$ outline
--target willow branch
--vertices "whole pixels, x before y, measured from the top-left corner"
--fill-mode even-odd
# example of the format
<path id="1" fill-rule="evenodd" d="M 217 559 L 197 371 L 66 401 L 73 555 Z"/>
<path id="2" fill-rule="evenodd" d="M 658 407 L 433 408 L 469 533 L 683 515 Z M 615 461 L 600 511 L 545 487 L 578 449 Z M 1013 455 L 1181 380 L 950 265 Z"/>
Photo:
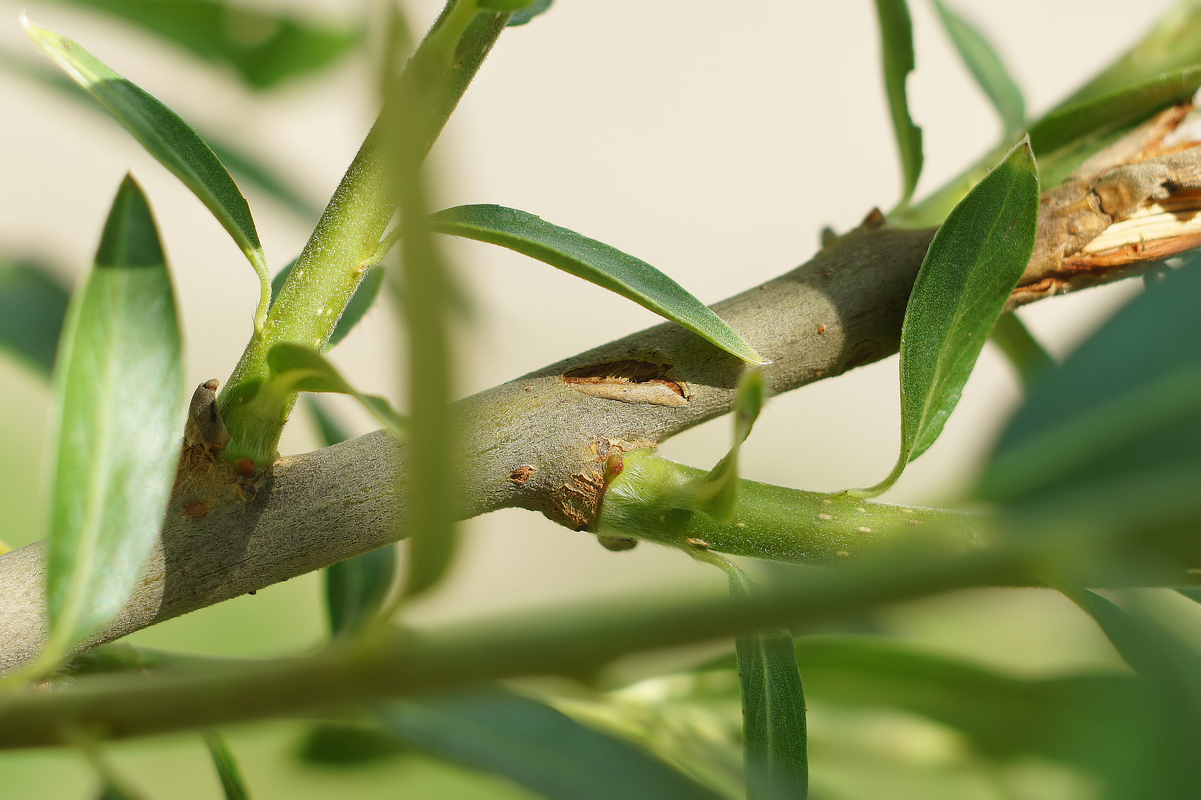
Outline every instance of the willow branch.
<path id="1" fill-rule="evenodd" d="M 595 517 L 603 486 L 604 462 L 611 452 L 647 447 L 729 411 L 742 362 L 677 326 L 666 323 L 604 345 L 460 401 L 456 407 L 461 440 L 459 493 L 463 518 L 513 506 L 533 510 L 573 529 L 586 529 Z M 189 437 L 159 547 L 127 608 L 90 645 L 112 640 L 145 627 L 329 565 L 403 537 L 398 525 L 404 500 L 395 493 L 396 470 L 404 468 L 405 450 L 381 431 L 327 449 L 282 459 L 257 484 L 237 475 L 212 454 L 204 432 Z M 892 228 L 874 211 L 858 229 L 834 241 L 797 269 L 712 307 L 772 363 L 764 372 L 772 391 L 786 392 L 896 353 L 905 305 L 933 231 Z M 1176 229 L 1154 241 L 1136 232 L 1138 244 L 1119 243 L 1107 249 L 1088 248 L 1093 240 L 1077 235 L 1085 224 L 1102 233 L 1162 211 L 1163 203 L 1188 202 L 1195 156 L 1177 153 L 1167 160 L 1155 151 L 1162 136 L 1115 163 L 1105 164 L 1045 195 L 1036 254 L 1012 305 L 1131 275 L 1153 259 L 1196 245 L 1196 234 Z M 43 548 L 37 543 L 0 556 L 0 673 L 25 664 L 38 653 L 45 633 Z"/>

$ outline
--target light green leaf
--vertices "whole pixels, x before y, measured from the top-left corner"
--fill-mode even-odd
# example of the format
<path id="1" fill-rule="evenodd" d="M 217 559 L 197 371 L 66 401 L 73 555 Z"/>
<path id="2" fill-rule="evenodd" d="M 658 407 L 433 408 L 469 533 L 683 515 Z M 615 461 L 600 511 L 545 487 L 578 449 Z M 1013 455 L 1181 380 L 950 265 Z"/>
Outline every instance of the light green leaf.
<path id="1" fill-rule="evenodd" d="M 1083 101 L 1078 104 L 1055 110 L 1032 125 L 1029 130 L 1030 143 L 1039 160 L 1041 177 L 1044 188 L 1055 187 L 1090 156 L 1109 145 L 1154 114 L 1172 105 L 1188 101 L 1201 85 L 1201 66 L 1191 66 L 1160 75 L 1148 81 Z"/>
<path id="2" fill-rule="evenodd" d="M 760 633 L 736 638 L 735 645 L 742 699 L 745 761 L 748 800 L 764 800 L 768 798 L 803 798 L 807 796 L 808 770 L 806 708 L 804 694 L 791 635 L 783 631 Z M 749 597 L 754 587 L 744 574 L 731 564 L 727 568 L 732 597 L 743 598 Z"/>
<path id="3" fill-rule="evenodd" d="M 137 184 L 128 176 L 120 187 L 105 226 L 93 270 L 72 302 L 55 373 L 59 410 L 50 535 L 47 544 L 47 590 L 51 635 L 51 658 L 102 628 L 126 603 L 156 542 L 174 477 L 185 409 L 180 358 L 181 344 L 171 284 L 150 210 Z"/>
<path id="4" fill-rule="evenodd" d="M 361 393 L 347 382 L 330 362 L 314 350 L 303 345 L 284 341 L 273 346 L 268 353 L 267 361 L 271 374 L 268 382 L 259 392 L 266 400 L 286 396 L 292 392 L 324 392 L 346 394 L 356 398 L 395 438 L 404 439 L 409 428 L 408 421 L 394 410 L 384 398 Z"/>
<path id="5" fill-rule="evenodd" d="M 208 145 L 177 115 L 159 101 L 109 68 L 71 39 L 23 20 L 26 29 L 35 42 L 142 144 L 144 148 L 188 187 L 213 214 L 231 236 L 250 262 L 260 280 L 260 299 L 255 318 L 256 326 L 261 328 L 270 302 L 269 271 L 249 207 L 234 181 Z"/>
<path id="6" fill-rule="evenodd" d="M 703 479 L 691 482 L 684 487 L 681 501 L 687 508 L 700 511 L 720 522 L 729 522 L 733 518 L 737 502 L 739 482 L 738 456 L 742 445 L 749 435 L 762 407 L 766 391 L 765 381 L 761 371 L 747 368 L 740 379 L 733 407 L 734 437 L 731 449 Z"/>
<path id="7" fill-rule="evenodd" d="M 1184 266 L 1148 288 L 1087 340 L 1057 369 L 1040 380 L 1008 425 L 977 489 L 982 498 L 1037 508 L 1074 518 L 1096 531 L 1118 528 L 1147 535 L 1156 525 L 1175 530 L 1201 519 L 1201 494 L 1194 490 L 1201 467 L 1201 313 L 1201 263 L 1192 255 Z"/>
<path id="8" fill-rule="evenodd" d="M 1201 664 L 1201 653 L 1185 644 L 1149 617 L 1129 613 L 1101 595 L 1082 589 L 1068 589 L 1064 592 L 1095 620 L 1127 663 L 1146 679 L 1152 691 L 1152 707 L 1161 717 L 1171 733 L 1171 743 L 1165 755 L 1163 768 L 1132 797 L 1169 799 L 1188 796 L 1201 781 L 1201 769 L 1195 756 L 1201 745 Z"/>
<path id="9" fill-rule="evenodd" d="M 544 703 L 496 688 L 490 688 L 393 704 L 377 712 L 385 727 L 397 738 L 437 756 L 470 767 L 503 775 L 541 796 L 564 800 L 691 800 L 717 800 L 718 795 L 636 746 L 581 724 Z"/>
<path id="10" fill-rule="evenodd" d="M 159 0 L 69 0 L 70 4 L 98 9 L 134 23 L 206 59 L 231 66 L 246 84 L 257 89 L 267 88 L 287 79 L 327 68 L 347 54 L 362 38 L 361 31 L 309 24 L 288 14 L 257 8 L 253 4 L 225 2 L 221 0 L 193 0 L 170 2 Z"/>
<path id="11" fill-rule="evenodd" d="M 528 212 L 494 205 L 455 206 L 430 217 L 430 228 L 434 231 L 503 246 L 543 262 L 623 296 L 701 336 L 722 349 L 749 363 L 764 364 L 769 363 L 714 313 L 670 278 L 647 263 L 605 244 L 552 224 Z"/>
<path id="12" fill-rule="evenodd" d="M 1028 142 L 1022 142 L 956 206 L 934 237 L 915 282 L 902 328 L 900 354 L 902 437 L 900 457 L 892 473 L 869 493 L 879 493 L 893 484 L 909 462 L 921 455 L 936 440 L 956 404 L 981 351 L 1014 286 L 1020 278 L 1033 250 L 1039 203 L 1038 173 Z"/>
<path id="13" fill-rule="evenodd" d="M 1201 63 L 1201 6 L 1191 0 L 1177 0 L 1173 7 L 1160 16 L 1154 27 L 1125 54 L 1059 104 L 1056 110 L 1080 104 L 1097 97 L 1118 92 L 1123 89 L 1152 80 L 1166 73 Z"/>
<path id="14" fill-rule="evenodd" d="M 46 376 L 51 373 L 67 308 L 69 295 L 67 289 L 45 269 L 35 264 L 19 262 L 15 263 L 0 263 L 0 347 Z"/>
<path id="15" fill-rule="evenodd" d="M 943 26 L 958 52 L 980 87 L 988 97 L 1001 118 L 1004 139 L 1009 140 L 1024 129 L 1026 120 L 1024 99 L 1021 91 L 992 46 L 974 27 L 940 0 L 933 1 Z"/>
<path id="16" fill-rule="evenodd" d="M 881 35 L 882 59 L 886 92 L 902 166 L 903 186 L 899 207 L 906 207 L 912 197 L 923 167 L 922 129 L 914 124 L 908 109 L 906 82 L 909 74 L 915 69 L 915 61 L 911 20 L 906 0 L 875 0 Z"/>
<path id="17" fill-rule="evenodd" d="M 221 736 L 214 731 L 207 731 L 204 736 L 205 742 L 218 774 L 226 800 L 250 800 L 250 794 L 237 763 L 227 744 Z"/>

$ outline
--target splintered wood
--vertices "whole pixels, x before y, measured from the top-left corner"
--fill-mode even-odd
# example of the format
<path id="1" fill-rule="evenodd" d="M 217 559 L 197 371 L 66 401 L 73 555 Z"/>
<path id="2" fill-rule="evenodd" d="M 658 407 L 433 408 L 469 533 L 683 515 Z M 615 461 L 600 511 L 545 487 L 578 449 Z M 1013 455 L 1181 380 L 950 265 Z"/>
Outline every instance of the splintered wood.
<path id="1" fill-rule="evenodd" d="M 1112 146 L 1088 159 L 1060 185 L 1042 194 L 1038 234 L 1034 254 L 1008 305 L 1010 309 L 1050 295 L 1062 294 L 1146 270 L 1157 262 L 1201 245 L 1201 132 L 1196 131 L 1197 116 L 1191 103 L 1166 110 Z"/>

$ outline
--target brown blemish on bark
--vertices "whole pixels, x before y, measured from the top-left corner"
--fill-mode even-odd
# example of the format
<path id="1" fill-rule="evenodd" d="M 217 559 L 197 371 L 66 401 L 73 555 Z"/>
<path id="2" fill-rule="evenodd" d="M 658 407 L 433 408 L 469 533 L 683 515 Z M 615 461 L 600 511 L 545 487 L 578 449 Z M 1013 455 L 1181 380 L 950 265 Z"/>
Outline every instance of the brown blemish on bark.
<path id="1" fill-rule="evenodd" d="M 628 442 L 601 436 L 591 441 L 582 457 L 578 470 L 568 480 L 552 490 L 545 504 L 539 504 L 543 513 L 553 521 L 575 530 L 588 530 L 596 520 L 607 484 L 606 473 L 611 463 L 619 462 L 622 453 L 654 446 L 651 442 Z"/>
<path id="2" fill-rule="evenodd" d="M 184 511 L 185 516 L 191 519 L 201 519 L 207 516 L 212 509 L 214 504 L 213 500 L 194 500 L 185 504 Z"/>
<path id="3" fill-rule="evenodd" d="M 564 374 L 562 380 L 576 390 L 596 397 L 630 403 L 641 403 L 670 406 L 685 406 L 689 402 L 684 386 L 668 377 L 671 365 L 635 360 L 625 360 L 573 369 Z"/>
<path id="4" fill-rule="evenodd" d="M 519 485 L 525 484 L 530 478 L 533 473 L 538 470 L 532 465 L 526 464 L 514 469 L 511 473 L 508 480 Z"/>

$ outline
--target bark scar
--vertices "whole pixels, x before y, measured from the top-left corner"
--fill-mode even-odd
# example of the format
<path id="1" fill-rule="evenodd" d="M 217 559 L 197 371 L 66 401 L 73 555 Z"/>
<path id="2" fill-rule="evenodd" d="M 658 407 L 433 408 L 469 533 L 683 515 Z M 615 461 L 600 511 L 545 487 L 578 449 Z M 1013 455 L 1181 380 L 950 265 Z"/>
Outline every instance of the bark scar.
<path id="1" fill-rule="evenodd" d="M 597 397 L 629 403 L 642 403 L 677 407 L 686 406 L 689 402 L 685 386 L 669 377 L 670 364 L 659 364 L 638 360 L 624 360 L 576 368 L 565 373 L 562 380 L 573 389 Z"/>

